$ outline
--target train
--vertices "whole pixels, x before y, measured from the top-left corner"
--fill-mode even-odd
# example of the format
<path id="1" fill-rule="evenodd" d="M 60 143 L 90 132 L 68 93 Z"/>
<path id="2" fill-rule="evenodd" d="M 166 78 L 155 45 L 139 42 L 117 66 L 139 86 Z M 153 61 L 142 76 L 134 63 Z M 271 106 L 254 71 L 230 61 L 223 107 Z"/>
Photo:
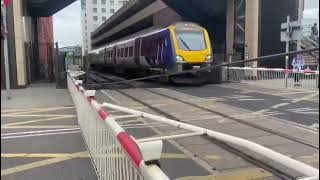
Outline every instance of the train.
<path id="1" fill-rule="evenodd" d="M 213 60 L 213 52 L 209 35 L 206 29 L 197 24 L 188 22 L 180 22 L 161 29 L 155 30 L 116 42 L 94 50 L 88 53 L 97 58 L 91 58 L 90 65 L 95 68 L 100 67 L 111 67 L 118 73 L 124 73 L 128 70 L 133 70 L 136 72 L 145 70 L 154 74 L 168 74 L 210 66 Z M 168 81 L 178 82 L 179 81 L 186 82 L 185 80 L 194 77 L 201 77 L 205 76 L 203 72 L 199 72 L 195 73 L 190 73 L 186 75 L 181 75 L 166 77 Z"/>

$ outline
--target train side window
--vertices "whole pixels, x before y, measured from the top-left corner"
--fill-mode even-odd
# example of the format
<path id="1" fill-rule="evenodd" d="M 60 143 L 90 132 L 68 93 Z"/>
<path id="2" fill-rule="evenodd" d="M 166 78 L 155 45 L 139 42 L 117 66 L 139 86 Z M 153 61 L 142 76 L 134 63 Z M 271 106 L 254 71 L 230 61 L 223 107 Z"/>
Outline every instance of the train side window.
<path id="1" fill-rule="evenodd" d="M 118 49 L 117 52 L 117 56 L 119 59 L 120 55 L 120 49 Z"/>
<path id="2" fill-rule="evenodd" d="M 122 48 L 121 51 L 121 57 L 124 57 L 124 48 Z"/>
<path id="3" fill-rule="evenodd" d="M 128 53 L 130 52 L 128 52 L 129 50 L 127 46 L 125 49 L 125 57 L 128 57 Z"/>
<path id="4" fill-rule="evenodd" d="M 133 46 L 132 46 L 130 47 L 129 48 L 129 57 L 133 57 Z"/>

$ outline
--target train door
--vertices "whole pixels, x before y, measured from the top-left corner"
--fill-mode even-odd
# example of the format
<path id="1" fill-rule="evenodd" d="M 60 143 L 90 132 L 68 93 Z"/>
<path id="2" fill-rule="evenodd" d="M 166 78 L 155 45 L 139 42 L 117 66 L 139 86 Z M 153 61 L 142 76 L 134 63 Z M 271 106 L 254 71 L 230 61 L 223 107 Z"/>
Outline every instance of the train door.
<path id="1" fill-rule="evenodd" d="M 134 54 L 134 59 L 136 66 L 139 66 L 137 67 L 141 66 L 140 60 L 140 56 L 141 42 L 141 38 L 137 38 L 136 40 L 135 38 Z"/>

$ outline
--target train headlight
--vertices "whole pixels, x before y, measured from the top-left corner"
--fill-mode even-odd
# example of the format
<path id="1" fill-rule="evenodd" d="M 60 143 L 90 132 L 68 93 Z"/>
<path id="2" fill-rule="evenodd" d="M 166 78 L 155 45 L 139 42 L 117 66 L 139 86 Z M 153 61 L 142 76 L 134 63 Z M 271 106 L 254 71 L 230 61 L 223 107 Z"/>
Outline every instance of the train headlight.
<path id="1" fill-rule="evenodd" d="M 213 59 L 212 56 L 213 55 L 209 55 L 207 56 L 205 61 L 209 63 L 211 63 Z"/>
<path id="2" fill-rule="evenodd" d="M 179 63 L 184 63 L 184 61 L 183 57 L 182 57 L 179 55 L 177 55 L 176 58 L 176 62 Z"/>

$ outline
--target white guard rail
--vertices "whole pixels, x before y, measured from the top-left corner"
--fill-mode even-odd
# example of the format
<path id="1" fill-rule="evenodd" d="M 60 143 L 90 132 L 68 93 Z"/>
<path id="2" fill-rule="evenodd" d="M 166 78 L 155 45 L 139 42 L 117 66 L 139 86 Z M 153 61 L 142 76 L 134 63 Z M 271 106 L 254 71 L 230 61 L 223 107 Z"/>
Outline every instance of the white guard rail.
<path id="1" fill-rule="evenodd" d="M 70 73 L 68 76 L 68 87 L 77 111 L 78 121 L 80 126 L 90 154 L 90 156 L 95 167 L 100 180 L 169 180 L 169 179 L 158 166 L 152 164 L 147 166 L 142 155 L 142 150 L 131 136 L 129 136 L 125 130 L 121 128 L 113 118 L 106 112 L 102 108 L 94 98 L 94 91 L 87 91 L 81 86 L 81 82 L 74 79 Z"/>
<path id="2" fill-rule="evenodd" d="M 237 81 L 250 83 L 251 82 L 257 83 L 261 83 L 261 85 L 278 87 L 299 88 L 307 90 L 318 90 L 319 84 L 319 71 L 313 71 L 309 70 L 299 71 L 299 72 L 291 69 L 285 70 L 287 69 L 271 68 L 262 68 L 240 67 L 224 67 L 224 73 L 226 73 L 227 80 L 232 81 Z"/>

